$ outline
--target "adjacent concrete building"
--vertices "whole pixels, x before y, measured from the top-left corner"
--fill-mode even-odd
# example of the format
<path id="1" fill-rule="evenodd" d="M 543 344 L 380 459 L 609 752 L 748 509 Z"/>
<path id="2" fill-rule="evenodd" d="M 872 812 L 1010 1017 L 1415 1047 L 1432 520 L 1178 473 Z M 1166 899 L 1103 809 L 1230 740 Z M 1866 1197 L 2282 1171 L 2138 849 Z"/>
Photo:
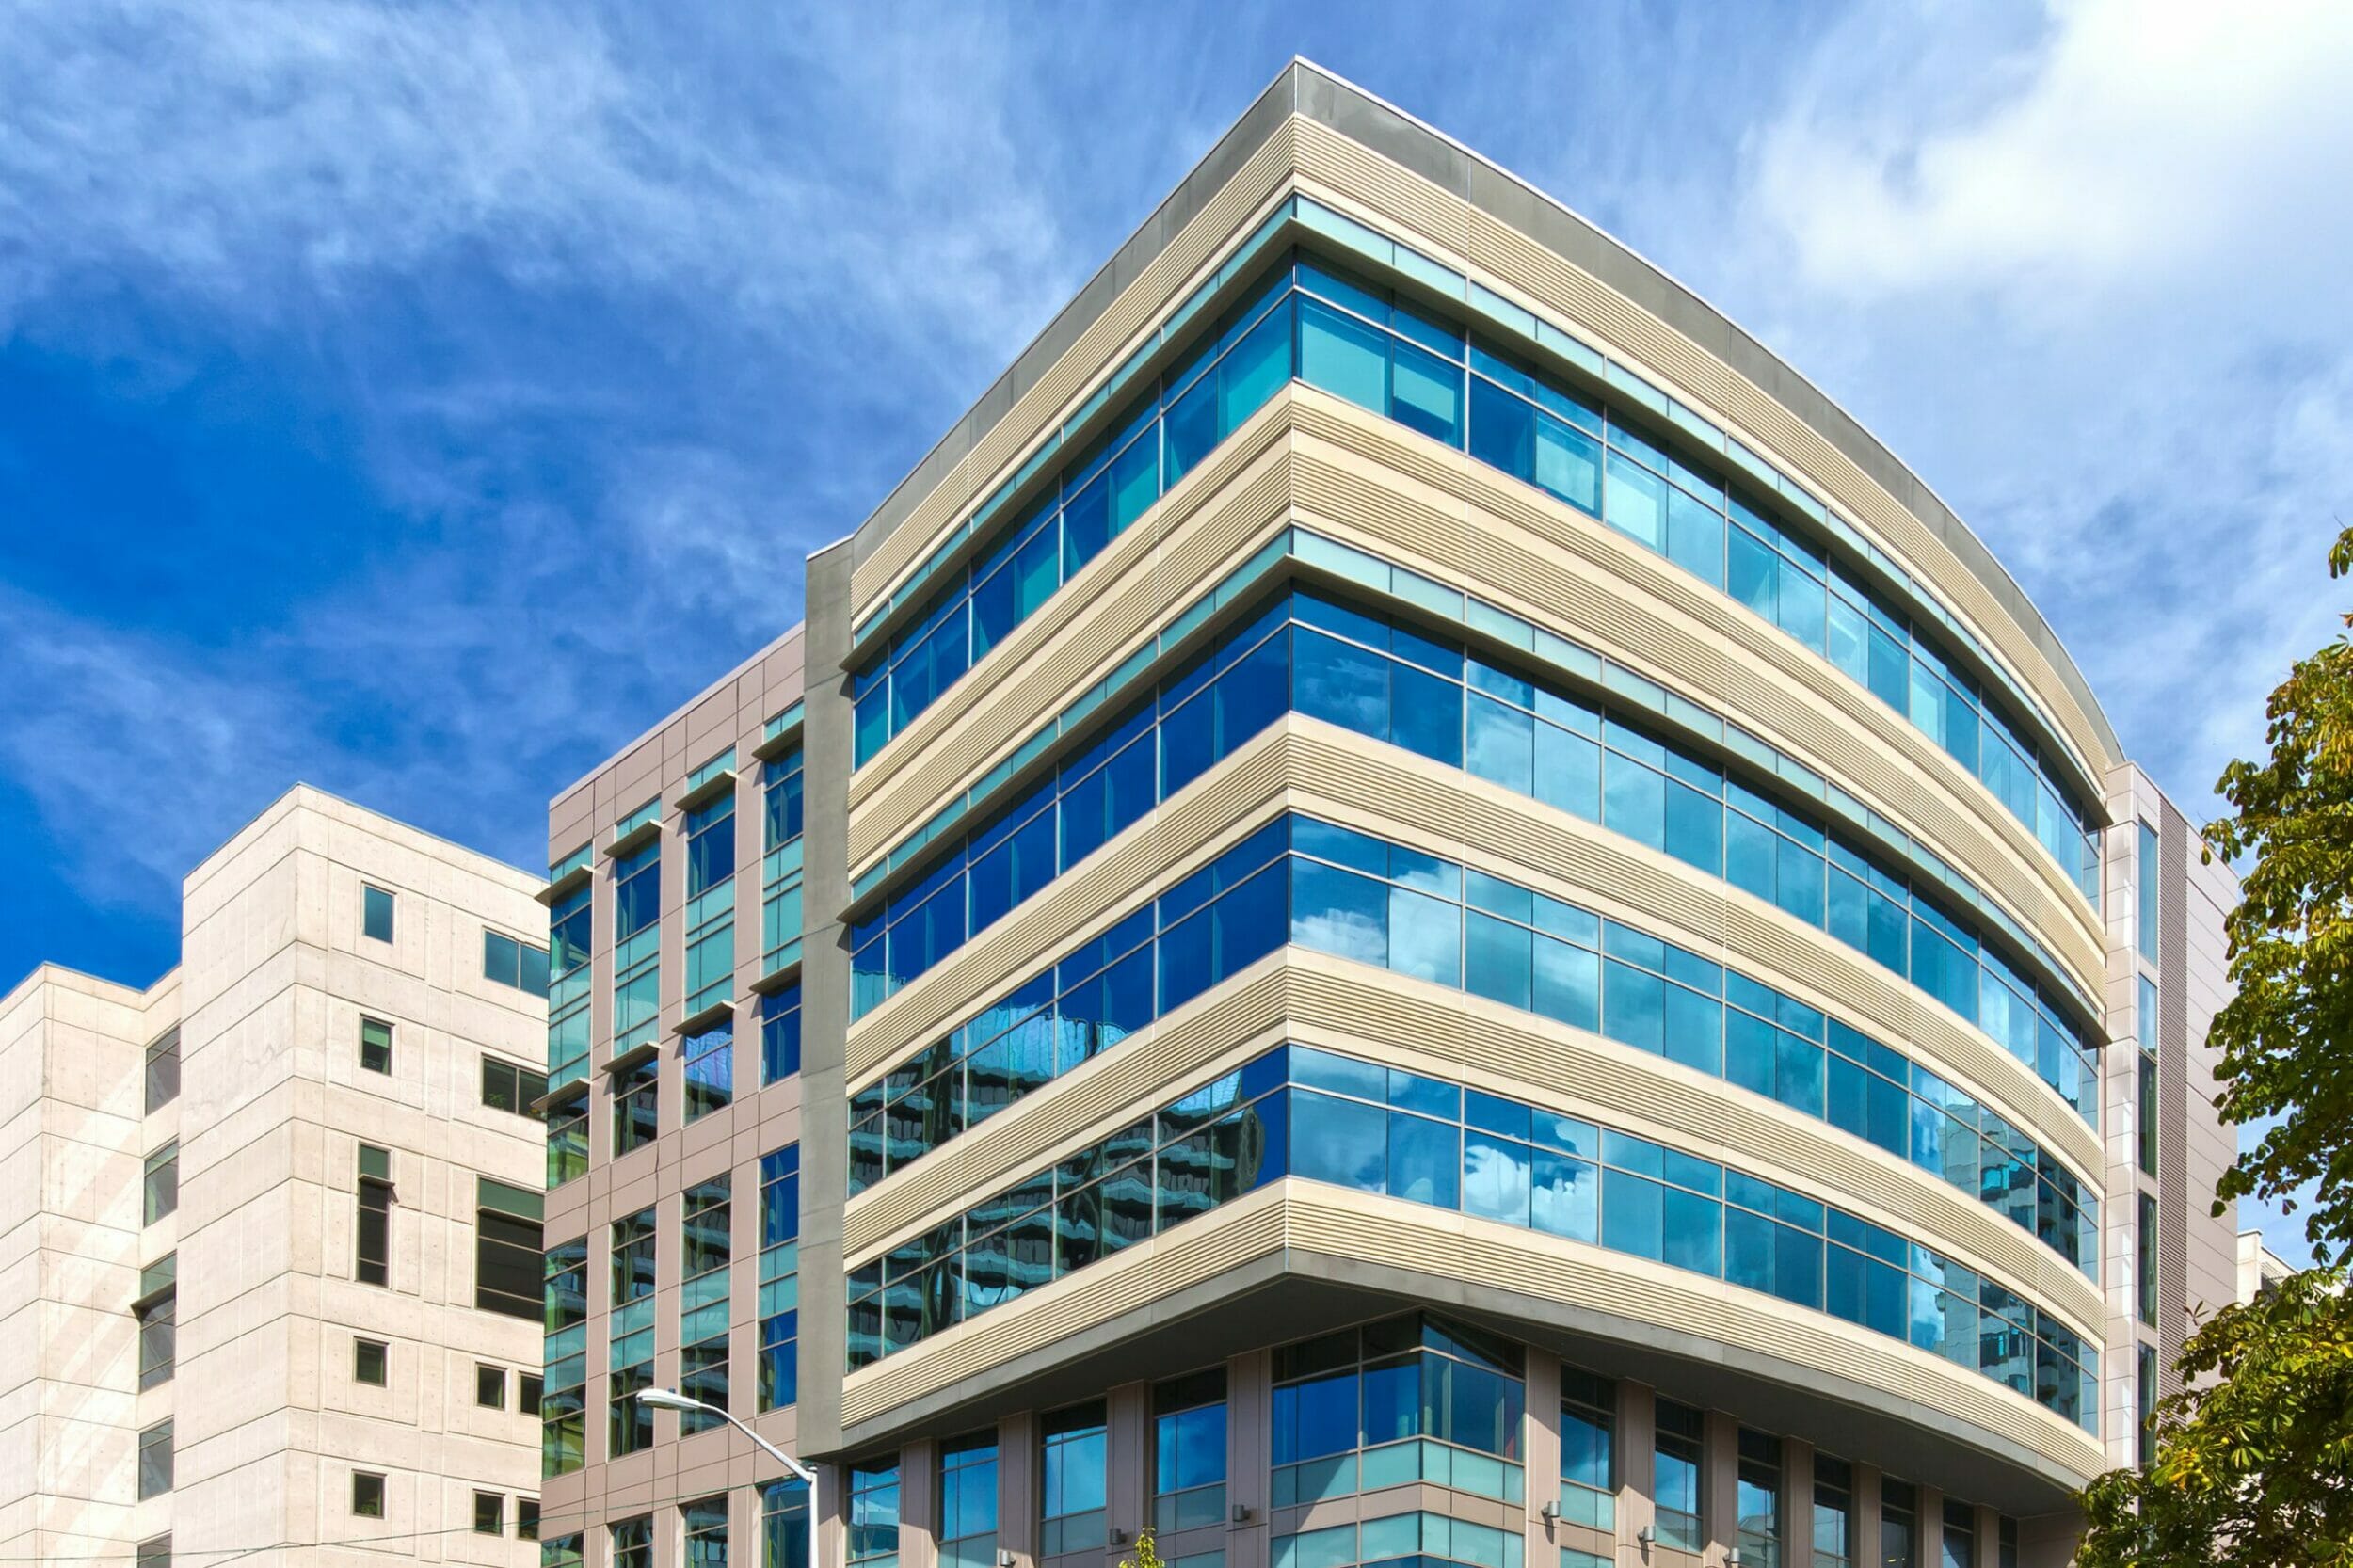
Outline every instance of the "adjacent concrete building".
<path id="1" fill-rule="evenodd" d="M 803 1495 L 713 1416 L 654 1412 L 638 1393 L 680 1389 L 816 1463 L 825 1568 L 1107 1568 L 1147 1528 L 1187 1568 L 1352 1568 L 1358 1564 L 2055 1564 L 2071 1549 L 2071 1491 L 2137 1451 L 2137 1422 L 2195 1307 L 2233 1294 L 2234 1238 L 2207 1209 L 2231 1144 L 2216 1118 L 2205 1025 L 2225 994 L 2219 919 L 2233 888 L 2127 753 L 2049 625 L 1933 492 L 1792 367 L 1617 241 L 1460 145 L 1317 68 L 1295 62 L 871 519 L 808 562 L 808 618 L 552 803 L 550 1136 L 547 1562 L 613 1568 L 800 1560 Z"/>
<path id="2" fill-rule="evenodd" d="M 544 919 L 532 876 L 306 787 L 296 787 L 191 872 L 184 883 L 182 964 L 145 990 L 43 966 L 0 1001 L 0 1554 L 14 1560 L 343 1564 L 408 1560 L 518 1567 L 537 1554 L 542 1128 L 530 1108 L 544 1089 Z"/>

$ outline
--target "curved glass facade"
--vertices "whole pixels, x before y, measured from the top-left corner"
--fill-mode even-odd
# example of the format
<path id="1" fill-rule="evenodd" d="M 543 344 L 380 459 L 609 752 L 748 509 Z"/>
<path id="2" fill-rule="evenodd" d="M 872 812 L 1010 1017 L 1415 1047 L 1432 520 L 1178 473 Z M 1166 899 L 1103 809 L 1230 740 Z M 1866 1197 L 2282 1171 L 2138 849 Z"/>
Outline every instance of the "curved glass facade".
<path id="1" fill-rule="evenodd" d="M 1943 911 L 1882 854 L 1821 820 L 1778 804 L 1741 782 L 1740 771 L 1645 733 L 1640 720 L 1487 664 L 1459 643 L 1436 639 L 1322 594 L 1289 593 L 1129 711 L 1108 733 L 956 846 L 936 866 L 852 929 L 854 1009 L 862 1014 L 931 968 L 1286 712 L 1305 712 L 1468 772 L 1641 841 L 1769 902 L 1903 975 L 2037 1070 L 2088 1122 L 2097 1122 L 2096 1048 L 2049 997 L 1986 945 L 1970 919 Z"/>
<path id="2" fill-rule="evenodd" d="M 1979 779 L 2029 829 L 2087 900 L 2098 902 L 2096 827 L 2061 792 L 2014 722 L 1940 650 L 1940 638 L 1865 587 L 1801 531 L 1775 523 L 1719 461 L 1686 460 L 1656 419 L 1628 423 L 1625 408 L 1569 388 L 1510 347 L 1436 318 L 1396 295 L 1301 252 L 1061 476 L 1051 493 L 855 675 L 856 763 L 862 765 L 1284 385 L 1293 378 L 1339 395 L 1529 483 L 1683 567 L 1826 659 L 1912 723 Z"/>
<path id="3" fill-rule="evenodd" d="M 1928 1068 L 1799 1000 L 1692 952 L 1497 876 L 1296 813 L 1276 820 L 850 1098 L 850 1191 L 854 1193 L 915 1162 L 1287 942 L 1482 996 L 1720 1077 L 1867 1141 L 1986 1202 L 2097 1280 L 2098 1197 L 2036 1140 Z"/>
<path id="4" fill-rule="evenodd" d="M 1640 1137 L 1394 1067 L 1294 1045 L 1278 1048 L 850 1271 L 846 1355 L 853 1369 L 938 1334 L 1286 1176 L 1465 1213 L 1664 1263 L 1868 1327 L 1980 1372 L 2088 1429 L 2096 1430 L 2098 1349 L 2050 1314 L 1915 1240 L 1774 1184 Z"/>

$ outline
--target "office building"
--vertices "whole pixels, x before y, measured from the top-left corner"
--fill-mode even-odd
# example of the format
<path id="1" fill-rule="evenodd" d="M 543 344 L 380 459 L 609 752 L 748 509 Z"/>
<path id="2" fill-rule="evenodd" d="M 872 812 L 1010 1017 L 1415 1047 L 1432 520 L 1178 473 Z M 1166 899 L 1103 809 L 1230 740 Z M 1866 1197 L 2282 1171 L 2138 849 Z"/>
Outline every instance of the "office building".
<path id="1" fill-rule="evenodd" d="M 529 1110 L 544 1090 L 544 922 L 535 877 L 303 786 L 271 806 L 184 879 L 181 964 L 145 990 L 44 965 L 0 1000 L 0 1113 L 8 1131 L 0 1174 L 0 1559 L 44 1562 L 351 1564 L 404 1560 L 517 1568 L 537 1558 L 541 1126 Z"/>
<path id="2" fill-rule="evenodd" d="M 2073 1489 L 2137 1452 L 2137 1408 L 2162 1387 L 2191 1307 L 2233 1293 L 2233 1234 L 2206 1211 L 2231 1144 L 2216 1121 L 2205 1023 L 2221 999 L 2228 877 L 2129 757 L 2052 628 L 1931 489 L 1789 365 L 1618 242 L 1466 149 L 1318 68 L 1294 62 L 872 516 L 808 561 L 807 618 L 552 803 L 548 1510 L 547 1562 L 601 1568 L 798 1561 L 803 1494 L 715 1416 L 651 1411 L 639 1390 L 681 1390 L 814 1463 L 826 1568 L 1105 1568 L 1148 1529 L 1183 1568 L 1350 1568 L 1353 1564 L 2057 1563 L 2073 1539 Z"/>

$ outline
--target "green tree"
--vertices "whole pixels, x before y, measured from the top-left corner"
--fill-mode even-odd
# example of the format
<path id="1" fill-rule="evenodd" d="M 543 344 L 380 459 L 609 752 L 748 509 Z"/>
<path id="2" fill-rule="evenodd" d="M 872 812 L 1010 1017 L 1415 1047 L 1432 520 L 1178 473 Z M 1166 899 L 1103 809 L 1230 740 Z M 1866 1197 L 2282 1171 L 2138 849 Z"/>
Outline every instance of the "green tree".
<path id="1" fill-rule="evenodd" d="M 2272 1568 L 2294 1563 L 2336 1568 L 2353 1564 L 2353 1302 L 2333 1271 L 2315 1269 L 2295 1275 L 2252 1305 L 2227 1305 L 2188 1340 L 2179 1368 L 2185 1379 L 2219 1378 L 2158 1403 L 2156 1456 L 2148 1470 L 2119 1469 L 2098 1479 L 2083 1496 L 2089 1529 L 2076 1560 L 2078 1568 Z"/>
<path id="2" fill-rule="evenodd" d="M 2221 1112 L 2235 1123 L 2277 1119 L 2218 1183 L 2217 1214 L 2242 1195 L 2275 1200 L 2288 1212 L 2307 1203 L 2306 1234 L 2322 1264 L 2341 1266 L 2353 1255 L 2353 641 L 2342 634 L 2294 668 L 2267 703 L 2267 762 L 2233 761 L 2217 787 L 2232 812 L 2205 829 L 2206 855 L 2246 866 L 2241 903 L 2226 919 L 2233 998 L 2215 1017 L 2209 1038 L 2220 1048 Z M 2227 1306 L 2191 1335 L 2178 1366 L 2186 1391 L 2158 1403 L 2154 1462 L 2100 1477 L 2082 1496 L 2089 1528 L 2077 1560 L 2084 1568 L 2249 1568 L 2293 1563 L 2353 1567 L 2353 1304 L 2340 1266 L 2304 1272 L 2255 1304 Z M 2341 533 L 2328 557 L 2331 580 L 2353 572 L 2353 528 Z"/>
<path id="3" fill-rule="evenodd" d="M 2217 788 L 2233 810 L 2206 828 L 2207 855 L 2248 865 L 2239 905 L 2227 917 L 2231 976 L 2238 992 L 2214 1019 L 2209 1038 L 2220 1048 L 2221 1112 L 2241 1125 L 2275 1116 L 2278 1123 L 2222 1178 L 2217 1208 L 2247 1195 L 2272 1199 L 2293 1213 L 2298 1188 L 2314 1183 L 2305 1231 L 2320 1262 L 2341 1264 L 2353 1256 L 2353 643 L 2344 634 L 2296 665 L 2267 703 L 2268 762 L 2233 761 Z M 2341 533 L 2329 557 L 2332 580 L 2353 569 L 2353 528 Z"/>

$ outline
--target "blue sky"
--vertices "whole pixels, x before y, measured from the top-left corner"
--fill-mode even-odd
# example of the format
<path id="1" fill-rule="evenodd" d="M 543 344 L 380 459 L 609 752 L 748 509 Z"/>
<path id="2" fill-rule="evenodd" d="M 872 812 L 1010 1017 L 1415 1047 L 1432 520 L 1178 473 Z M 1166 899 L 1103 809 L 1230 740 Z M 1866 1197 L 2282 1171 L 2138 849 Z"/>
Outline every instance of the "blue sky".
<path id="1" fill-rule="evenodd" d="M 1714 299 L 1872 426 L 1989 539 L 2072 646 L 2131 749 L 2195 812 L 2225 760 L 2260 744 L 2262 694 L 2334 627 L 2319 554 L 2353 502 L 2353 11 L 2284 2 L 2262 27 L 2189 4 L 1428 7 L 819 8 L 358 4 L 27 0 L 0 24 L 0 977 L 47 959 L 143 984 L 176 959 L 179 876 L 296 777 L 528 865 L 543 859 L 546 798 L 799 615 L 803 552 L 848 531 L 1296 52 L 1346 74 L 1545 187 Z"/>

